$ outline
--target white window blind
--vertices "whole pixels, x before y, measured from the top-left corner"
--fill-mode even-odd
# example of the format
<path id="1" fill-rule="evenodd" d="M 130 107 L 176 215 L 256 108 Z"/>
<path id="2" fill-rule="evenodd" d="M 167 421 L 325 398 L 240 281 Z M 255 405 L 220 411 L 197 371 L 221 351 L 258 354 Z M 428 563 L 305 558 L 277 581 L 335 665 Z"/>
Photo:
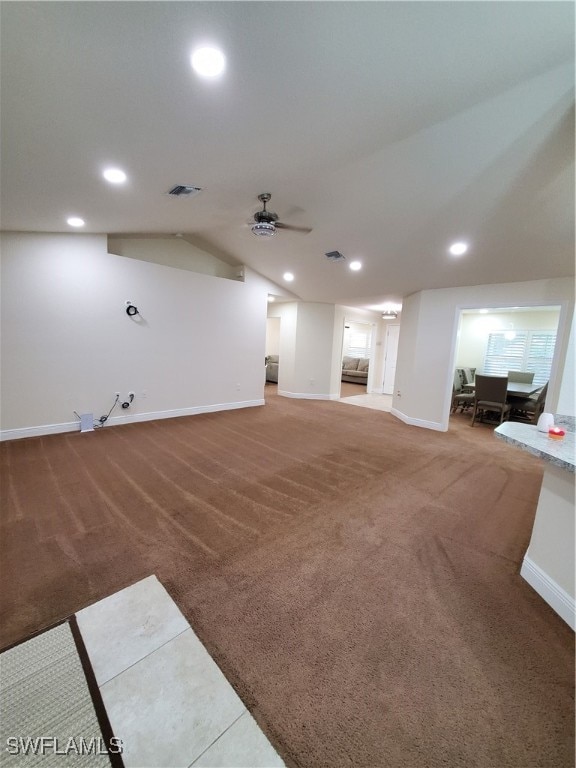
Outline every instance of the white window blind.
<path id="1" fill-rule="evenodd" d="M 552 331 L 532 331 L 506 332 L 502 331 L 489 334 L 484 366 L 484 373 L 491 375 L 507 375 L 509 370 L 526 371 L 534 372 L 534 384 L 542 386 L 549 380 L 556 339 L 556 333 Z"/>
<path id="2" fill-rule="evenodd" d="M 359 331 L 351 330 L 349 335 L 347 348 L 345 354 L 349 356 L 363 358 L 370 358 L 370 350 L 371 330 L 363 331 Z"/>

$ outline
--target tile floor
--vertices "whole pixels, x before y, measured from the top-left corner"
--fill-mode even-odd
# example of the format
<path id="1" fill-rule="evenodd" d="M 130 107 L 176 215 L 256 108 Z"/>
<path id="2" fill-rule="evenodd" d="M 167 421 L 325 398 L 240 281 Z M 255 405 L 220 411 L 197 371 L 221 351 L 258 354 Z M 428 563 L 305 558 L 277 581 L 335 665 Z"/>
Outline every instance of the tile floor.
<path id="1" fill-rule="evenodd" d="M 340 398 L 337 402 L 390 412 L 392 407 L 392 395 L 374 394 L 361 394 L 342 398 Z"/>
<path id="2" fill-rule="evenodd" d="M 115 736 L 123 739 L 125 768 L 275 768 L 285 765 L 156 577 L 151 576 L 77 613 L 77 619 Z"/>

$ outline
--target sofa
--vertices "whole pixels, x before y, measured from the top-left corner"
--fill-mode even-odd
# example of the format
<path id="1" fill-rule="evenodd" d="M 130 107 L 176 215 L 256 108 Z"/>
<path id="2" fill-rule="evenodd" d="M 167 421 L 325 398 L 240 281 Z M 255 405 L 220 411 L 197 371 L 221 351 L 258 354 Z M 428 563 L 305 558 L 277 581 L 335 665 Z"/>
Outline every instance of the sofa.
<path id="1" fill-rule="evenodd" d="M 266 357 L 266 381 L 278 383 L 278 377 L 279 355 L 270 355 Z"/>
<path id="2" fill-rule="evenodd" d="M 345 382 L 357 383 L 366 385 L 368 379 L 369 359 L 365 358 L 360 358 L 348 356 L 344 356 L 342 360 L 342 371 L 341 380 Z"/>

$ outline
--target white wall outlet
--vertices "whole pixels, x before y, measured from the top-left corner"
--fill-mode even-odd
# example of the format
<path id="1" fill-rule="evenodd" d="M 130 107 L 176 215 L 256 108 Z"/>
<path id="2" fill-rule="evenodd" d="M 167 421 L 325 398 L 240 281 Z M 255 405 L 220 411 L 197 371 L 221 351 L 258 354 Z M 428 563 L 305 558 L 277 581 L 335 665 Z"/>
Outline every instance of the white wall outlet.
<path id="1" fill-rule="evenodd" d="M 401 391 L 399 390 L 397 390 L 397 397 L 399 397 L 400 399 L 401 395 Z"/>
<path id="2" fill-rule="evenodd" d="M 241 387 L 241 385 L 242 384 L 238 383 L 236 385 L 236 390 L 239 391 L 240 391 Z"/>
<path id="3" fill-rule="evenodd" d="M 313 386 L 314 386 L 315 382 L 315 379 L 311 378 L 309 381 L 310 385 Z"/>

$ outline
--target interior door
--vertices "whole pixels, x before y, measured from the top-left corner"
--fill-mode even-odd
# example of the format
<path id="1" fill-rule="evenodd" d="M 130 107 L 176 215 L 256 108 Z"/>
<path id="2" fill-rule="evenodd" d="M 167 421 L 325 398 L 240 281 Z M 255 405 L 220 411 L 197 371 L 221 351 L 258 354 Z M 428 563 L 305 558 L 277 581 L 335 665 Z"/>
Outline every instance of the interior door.
<path id="1" fill-rule="evenodd" d="M 383 394 L 393 394 L 397 359 L 397 355 L 400 325 L 388 325 L 386 332 L 386 344 L 385 361 L 383 385 Z"/>

